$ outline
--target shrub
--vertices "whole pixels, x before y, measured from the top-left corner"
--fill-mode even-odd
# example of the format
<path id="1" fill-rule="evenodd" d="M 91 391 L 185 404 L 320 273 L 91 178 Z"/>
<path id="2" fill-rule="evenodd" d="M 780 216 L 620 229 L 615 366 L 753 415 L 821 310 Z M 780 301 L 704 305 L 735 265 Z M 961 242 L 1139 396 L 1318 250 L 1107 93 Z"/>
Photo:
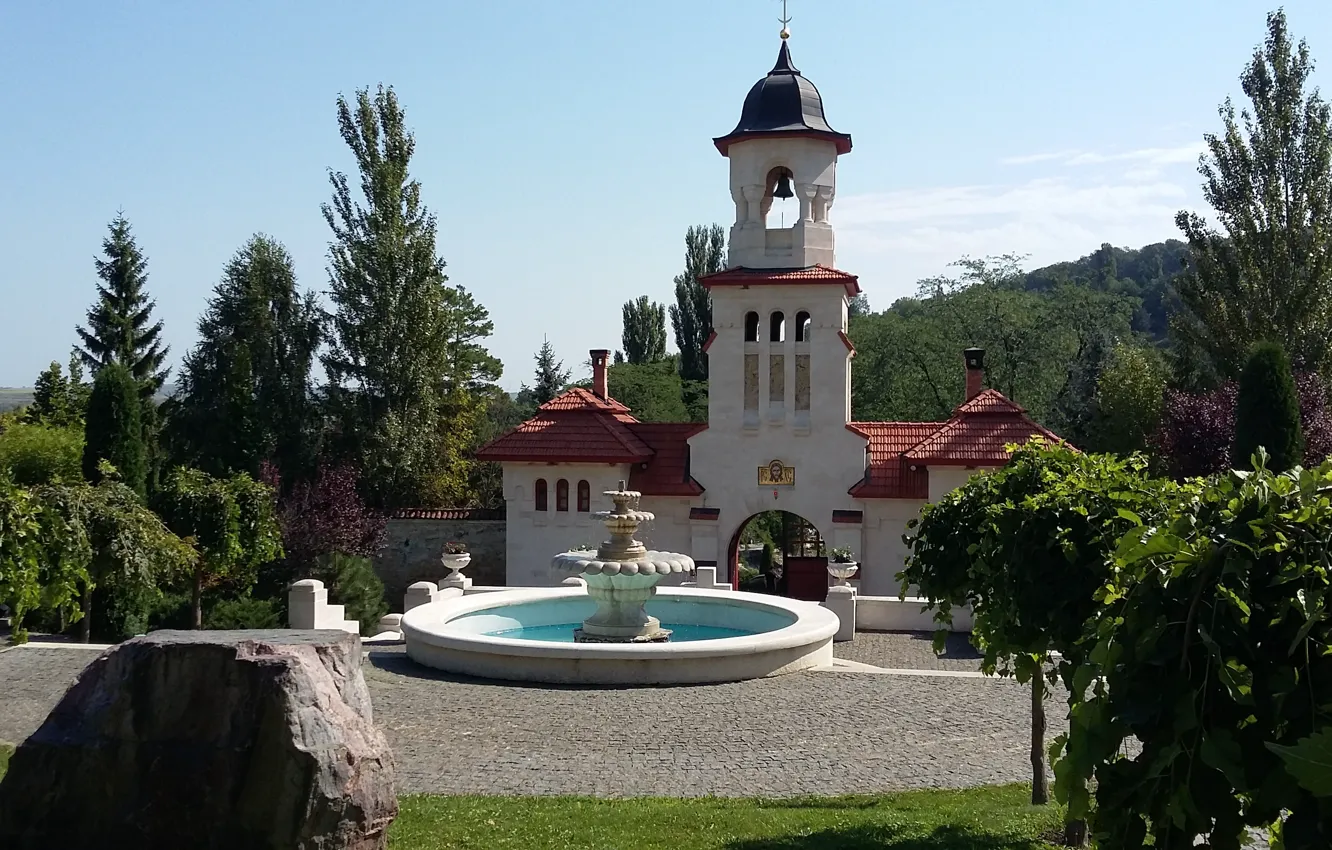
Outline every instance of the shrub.
<path id="1" fill-rule="evenodd" d="M 244 596 L 237 598 L 220 600 L 206 612 L 204 619 L 204 628 L 220 630 L 246 629 L 267 629 L 280 628 L 282 624 L 280 614 L 275 600 Z"/>
<path id="2" fill-rule="evenodd" d="M 81 428 L 28 424 L 14 424 L 0 432 L 0 469 L 7 469 L 15 484 L 27 487 L 61 481 L 78 482 L 82 476 L 81 463 L 84 447 L 84 437 Z"/>
<path id="3" fill-rule="evenodd" d="M 1304 438 L 1301 426 L 1300 402 L 1288 359 L 1283 349 L 1277 343 L 1260 343 L 1253 348 L 1240 379 L 1236 402 L 1234 463 L 1238 469 L 1251 469 L 1251 457 L 1262 446 L 1269 455 L 1269 469 L 1279 472 L 1300 464 L 1304 454 Z"/>
<path id="4" fill-rule="evenodd" d="M 334 602 L 344 605 L 346 618 L 360 621 L 363 634 L 372 634 L 378 622 L 390 610 L 385 600 L 383 583 L 374 571 L 370 558 L 333 553 L 321 559 L 319 565 L 321 576 L 329 585 L 329 596 Z"/>

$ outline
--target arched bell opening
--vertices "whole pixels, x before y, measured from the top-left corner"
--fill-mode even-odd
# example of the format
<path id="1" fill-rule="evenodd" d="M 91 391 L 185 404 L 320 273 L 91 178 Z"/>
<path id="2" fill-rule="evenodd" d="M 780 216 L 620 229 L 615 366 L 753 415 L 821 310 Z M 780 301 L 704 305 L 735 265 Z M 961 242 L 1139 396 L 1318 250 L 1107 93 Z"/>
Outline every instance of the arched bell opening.
<path id="1" fill-rule="evenodd" d="M 777 166 L 770 170 L 766 178 L 762 209 L 766 229 L 792 228 L 799 219 L 800 206 L 795 197 L 794 186 L 794 176 L 791 170 L 785 166 Z"/>
<path id="2" fill-rule="evenodd" d="M 759 314 L 755 311 L 750 311 L 745 315 L 744 330 L 744 342 L 759 342 Z"/>

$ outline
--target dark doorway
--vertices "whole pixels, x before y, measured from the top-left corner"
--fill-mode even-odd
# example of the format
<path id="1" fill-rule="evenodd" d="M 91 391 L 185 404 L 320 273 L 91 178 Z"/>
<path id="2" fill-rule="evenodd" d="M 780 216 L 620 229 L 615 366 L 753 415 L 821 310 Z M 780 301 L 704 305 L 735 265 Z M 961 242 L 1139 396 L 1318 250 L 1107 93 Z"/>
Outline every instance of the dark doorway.
<path id="1" fill-rule="evenodd" d="M 822 602 L 826 597 L 828 584 L 826 549 L 824 542 L 814 525 L 799 515 L 783 511 L 768 511 L 751 516 L 733 535 L 728 554 L 734 588 L 751 592 L 767 593 L 805 600 Z"/>

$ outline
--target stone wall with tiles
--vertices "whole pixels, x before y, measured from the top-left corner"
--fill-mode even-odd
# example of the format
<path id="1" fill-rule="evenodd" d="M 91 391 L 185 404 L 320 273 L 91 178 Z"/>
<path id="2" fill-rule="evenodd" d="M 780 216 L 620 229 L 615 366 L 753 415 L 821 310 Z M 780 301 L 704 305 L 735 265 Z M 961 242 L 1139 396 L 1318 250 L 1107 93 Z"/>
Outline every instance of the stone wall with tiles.
<path id="1" fill-rule="evenodd" d="M 464 542 L 472 556 L 471 564 L 462 572 L 478 585 L 505 585 L 506 521 L 502 518 L 471 518 L 467 512 L 437 512 L 438 516 L 397 517 L 387 520 L 384 546 L 374 560 L 376 572 L 384 583 L 386 596 L 392 611 L 400 611 L 407 586 L 419 580 L 437 581 L 446 577 L 448 572 L 439 559 L 447 542 Z"/>

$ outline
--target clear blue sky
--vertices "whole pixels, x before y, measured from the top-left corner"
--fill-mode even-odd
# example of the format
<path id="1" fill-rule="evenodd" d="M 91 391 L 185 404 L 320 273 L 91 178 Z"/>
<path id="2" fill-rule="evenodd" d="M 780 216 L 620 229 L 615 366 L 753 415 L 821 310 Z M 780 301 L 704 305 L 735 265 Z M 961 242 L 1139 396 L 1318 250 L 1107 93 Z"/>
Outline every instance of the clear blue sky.
<path id="1" fill-rule="evenodd" d="M 491 312 L 507 388 L 530 379 L 533 353 L 547 334 L 576 374 L 590 347 L 619 347 L 621 302 L 643 293 L 668 302 L 689 223 L 731 220 L 726 164 L 709 140 L 732 129 L 748 87 L 771 67 L 778 47 L 778 0 L 396 2 L 77 2 L 0 4 L 0 281 L 5 319 L 0 328 L 0 385 L 28 385 L 49 360 L 65 360 L 94 293 L 93 260 L 109 220 L 123 207 L 150 262 L 149 284 L 176 363 L 196 338 L 195 322 L 227 258 L 257 230 L 279 237 L 293 253 L 302 286 L 325 290 L 327 168 L 352 169 L 335 124 L 335 96 L 382 82 L 396 87 L 418 141 L 414 172 L 439 220 L 439 248 L 453 282 L 469 287 Z M 1105 240 L 1128 248 L 1174 236 L 1173 213 L 1202 206 L 1194 168 L 1203 132 L 1219 128 L 1216 111 L 1262 36 L 1267 4 L 1245 0 L 1127 0 L 1098 4 L 1048 0 L 905 3 L 880 0 L 791 0 L 794 62 L 821 90 L 832 127 L 854 136 L 855 148 L 842 162 L 832 221 L 839 231 L 839 267 L 858 274 L 873 306 L 880 309 L 962 255 L 1026 253 L 1029 267 L 1087 254 Z M 1294 0 L 1285 3 L 1293 33 L 1332 63 L 1332 3 Z"/>

